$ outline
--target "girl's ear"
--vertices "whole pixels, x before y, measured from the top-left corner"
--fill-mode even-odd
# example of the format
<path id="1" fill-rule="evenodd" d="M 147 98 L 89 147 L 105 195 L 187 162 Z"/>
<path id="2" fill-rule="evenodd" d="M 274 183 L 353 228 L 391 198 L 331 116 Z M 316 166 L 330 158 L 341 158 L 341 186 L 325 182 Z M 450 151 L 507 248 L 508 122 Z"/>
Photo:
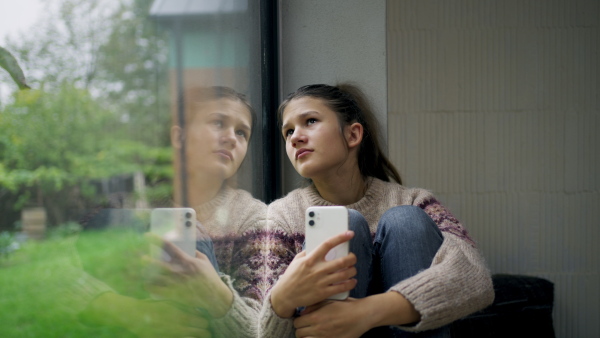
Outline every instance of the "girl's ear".
<path id="1" fill-rule="evenodd" d="M 346 142 L 348 146 L 350 149 L 359 146 L 362 141 L 364 130 L 364 129 L 361 123 L 355 122 L 350 125 L 345 127 L 345 134 Z"/>
<path id="2" fill-rule="evenodd" d="M 170 135 L 171 137 L 171 143 L 174 149 L 181 149 L 183 144 L 184 138 L 184 133 L 182 129 L 178 126 L 172 126 Z"/>

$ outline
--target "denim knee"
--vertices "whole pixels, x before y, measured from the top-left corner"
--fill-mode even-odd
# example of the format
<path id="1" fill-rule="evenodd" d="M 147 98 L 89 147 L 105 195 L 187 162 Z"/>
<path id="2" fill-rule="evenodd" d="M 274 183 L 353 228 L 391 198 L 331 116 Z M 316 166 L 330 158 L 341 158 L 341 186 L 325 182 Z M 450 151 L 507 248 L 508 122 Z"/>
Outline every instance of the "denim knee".
<path id="1" fill-rule="evenodd" d="M 443 236 L 435 223 L 421 208 L 414 206 L 399 206 L 390 209 L 384 213 L 379 222 L 374 244 L 375 256 L 376 254 L 374 272 L 381 284 L 374 285 L 374 290 L 382 292 L 399 282 L 414 275 L 431 266 L 432 261 L 443 241 Z"/>
<path id="2" fill-rule="evenodd" d="M 354 231 L 354 236 L 350 241 L 350 251 L 356 255 L 357 259 L 355 266 L 357 273 L 354 278 L 357 279 L 357 286 L 350 292 L 350 296 L 354 298 L 362 298 L 367 296 L 372 273 L 373 245 L 372 238 L 368 223 L 362 214 L 355 210 L 349 208 L 348 212 L 349 222 L 349 229 Z"/>
<path id="3" fill-rule="evenodd" d="M 438 227 L 424 210 L 417 206 L 407 205 L 394 207 L 387 210 L 382 216 L 379 222 L 378 232 L 383 236 L 391 233 L 395 236 L 400 236 L 405 239 L 422 240 L 432 235 L 434 239 L 444 239 Z"/>

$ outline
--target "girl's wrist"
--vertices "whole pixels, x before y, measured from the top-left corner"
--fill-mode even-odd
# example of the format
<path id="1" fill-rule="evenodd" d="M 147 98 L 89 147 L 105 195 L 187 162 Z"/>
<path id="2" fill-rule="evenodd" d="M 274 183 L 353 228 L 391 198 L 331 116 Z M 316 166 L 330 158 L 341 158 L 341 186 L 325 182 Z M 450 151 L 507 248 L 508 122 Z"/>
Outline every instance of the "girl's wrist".
<path id="1" fill-rule="evenodd" d="M 282 318 L 291 318 L 294 314 L 296 308 L 289 306 L 286 305 L 284 300 L 279 296 L 277 284 L 273 288 L 270 297 L 271 306 L 276 315 Z"/>
<path id="2" fill-rule="evenodd" d="M 233 305 L 234 298 L 233 291 L 221 280 L 220 290 L 218 298 L 219 301 L 215 302 L 211 308 L 212 309 L 207 309 L 213 318 L 220 318 L 226 315 L 229 311 Z"/>
<path id="3" fill-rule="evenodd" d="M 372 328 L 380 326 L 397 325 L 405 325 L 413 323 L 417 323 L 420 319 L 420 315 L 415 309 L 413 305 L 402 295 L 394 291 L 390 291 L 385 293 L 369 296 L 360 300 L 363 304 L 359 305 L 368 313 L 369 327 Z"/>

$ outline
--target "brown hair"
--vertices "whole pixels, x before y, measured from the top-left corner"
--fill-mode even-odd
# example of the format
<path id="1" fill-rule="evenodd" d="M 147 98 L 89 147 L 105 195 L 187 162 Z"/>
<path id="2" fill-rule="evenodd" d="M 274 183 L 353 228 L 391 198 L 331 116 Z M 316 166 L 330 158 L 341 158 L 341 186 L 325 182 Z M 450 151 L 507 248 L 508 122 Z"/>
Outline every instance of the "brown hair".
<path id="1" fill-rule="evenodd" d="M 323 84 L 306 85 L 287 96 L 277 111 L 280 128 L 282 123 L 283 112 L 291 100 L 303 97 L 310 97 L 322 100 L 324 104 L 336 113 L 341 127 L 357 122 L 361 124 L 364 130 L 363 138 L 358 151 L 358 164 L 361 175 L 365 177 L 372 176 L 387 182 L 391 179 L 402 185 L 398 171 L 383 152 L 379 141 L 379 125 L 363 92 L 355 85 L 345 83 L 334 86 Z"/>

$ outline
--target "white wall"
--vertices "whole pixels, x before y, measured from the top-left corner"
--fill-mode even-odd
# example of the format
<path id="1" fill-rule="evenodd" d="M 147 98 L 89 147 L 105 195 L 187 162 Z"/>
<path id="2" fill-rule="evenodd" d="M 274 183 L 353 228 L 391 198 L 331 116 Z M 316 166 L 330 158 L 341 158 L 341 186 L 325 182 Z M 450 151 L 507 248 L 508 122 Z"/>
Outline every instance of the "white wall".
<path id="1" fill-rule="evenodd" d="M 555 329 L 558 337 L 600 337 L 600 226 L 598 214 L 600 207 L 600 66 L 600 5 L 596 0 L 506 1 L 480 1 L 464 0 L 428 1 L 388 0 L 388 140 L 391 159 L 398 166 L 407 185 L 429 188 L 462 220 L 475 238 L 494 272 L 522 274 L 545 277 L 555 283 Z"/>
<path id="2" fill-rule="evenodd" d="M 387 98 L 385 18 L 386 4 L 385 0 L 300 0 L 286 1 L 279 1 L 280 13 L 280 45 L 281 97 L 283 98 L 303 85 L 320 83 L 333 84 L 344 81 L 352 81 L 358 84 L 370 98 L 377 113 L 380 123 L 385 126 L 387 122 Z M 301 180 L 289 163 L 284 154 L 284 188 L 286 192 L 296 188 Z"/>

